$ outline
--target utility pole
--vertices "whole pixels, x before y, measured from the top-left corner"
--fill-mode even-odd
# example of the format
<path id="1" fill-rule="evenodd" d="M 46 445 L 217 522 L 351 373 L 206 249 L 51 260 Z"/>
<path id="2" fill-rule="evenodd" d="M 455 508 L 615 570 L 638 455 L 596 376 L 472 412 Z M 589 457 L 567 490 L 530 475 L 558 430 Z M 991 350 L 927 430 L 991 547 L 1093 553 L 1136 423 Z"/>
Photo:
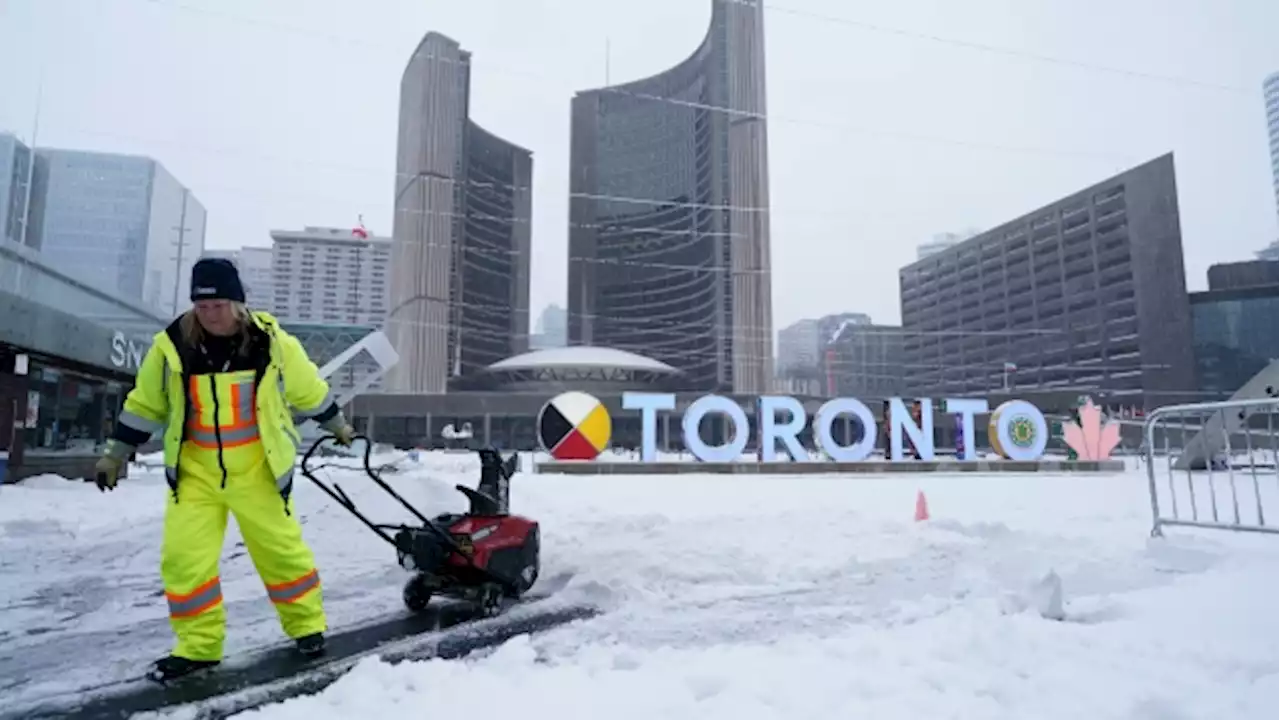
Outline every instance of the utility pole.
<path id="1" fill-rule="evenodd" d="M 189 193 L 189 189 L 184 186 L 182 192 L 182 205 L 179 225 L 173 229 L 178 230 L 178 246 L 175 269 L 175 275 L 173 287 L 173 297 L 171 314 L 176 316 L 179 300 L 179 290 L 181 282 L 182 272 L 183 251 L 185 246 L 185 233 L 188 229 L 185 225 Z"/>

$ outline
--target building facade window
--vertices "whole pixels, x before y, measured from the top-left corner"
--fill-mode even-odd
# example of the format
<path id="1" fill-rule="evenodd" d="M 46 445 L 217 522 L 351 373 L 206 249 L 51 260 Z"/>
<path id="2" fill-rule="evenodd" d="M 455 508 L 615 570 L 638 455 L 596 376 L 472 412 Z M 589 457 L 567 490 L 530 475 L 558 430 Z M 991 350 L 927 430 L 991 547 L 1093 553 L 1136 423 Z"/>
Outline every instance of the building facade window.
<path id="1" fill-rule="evenodd" d="M 96 451 L 110 434 L 118 417 L 120 406 L 127 391 L 121 383 L 93 377 L 73 371 L 33 362 L 31 366 L 28 404 L 37 399 L 36 426 L 24 428 L 24 444 L 28 453 L 69 452 L 91 453 Z"/>

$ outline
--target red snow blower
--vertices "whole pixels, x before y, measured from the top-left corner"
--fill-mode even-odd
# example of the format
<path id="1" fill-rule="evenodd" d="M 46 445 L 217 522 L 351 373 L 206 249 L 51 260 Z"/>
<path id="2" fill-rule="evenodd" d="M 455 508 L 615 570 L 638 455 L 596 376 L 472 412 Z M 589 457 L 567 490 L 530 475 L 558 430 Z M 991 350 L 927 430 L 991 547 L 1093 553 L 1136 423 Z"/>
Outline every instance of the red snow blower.
<path id="1" fill-rule="evenodd" d="M 312 457 L 331 436 L 320 437 L 303 456 L 300 472 L 380 537 L 396 548 L 398 565 L 414 573 L 403 589 L 404 604 L 415 613 L 426 610 L 432 597 L 439 596 L 473 603 L 482 616 L 494 616 L 503 610 L 505 600 L 520 598 L 538 580 L 540 553 L 540 528 L 536 521 L 509 513 L 509 482 L 518 458 L 514 455 L 504 460 L 496 448 L 477 449 L 481 462 L 481 477 L 476 490 L 460 485 L 454 487 L 469 499 L 469 510 L 465 514 L 447 513 L 428 519 L 381 478 L 383 470 L 371 467 L 372 440 L 362 435 L 355 438 L 364 442 L 363 469 L 367 475 L 420 521 L 420 525 L 374 523 L 360 512 L 338 484 L 327 485 L 314 475 L 315 468 L 307 466 Z"/>

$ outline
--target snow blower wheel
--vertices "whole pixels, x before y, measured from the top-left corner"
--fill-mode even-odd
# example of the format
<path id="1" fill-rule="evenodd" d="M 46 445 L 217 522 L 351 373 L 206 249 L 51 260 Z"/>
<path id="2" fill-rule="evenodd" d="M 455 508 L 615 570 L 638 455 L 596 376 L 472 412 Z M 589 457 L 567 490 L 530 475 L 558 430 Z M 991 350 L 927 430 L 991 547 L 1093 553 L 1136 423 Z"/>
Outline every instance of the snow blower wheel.
<path id="1" fill-rule="evenodd" d="M 477 606 L 479 613 L 482 617 L 494 617 L 501 613 L 503 606 L 504 589 L 499 585 L 495 583 L 487 583 L 480 591 Z"/>
<path id="2" fill-rule="evenodd" d="M 396 549 L 398 565 L 414 574 L 403 587 L 402 595 L 406 608 L 415 613 L 426 611 L 433 597 L 438 596 L 472 603 L 482 616 L 489 617 L 501 613 L 504 598 L 518 599 L 536 583 L 540 568 L 540 527 L 536 521 L 509 513 L 509 483 L 519 459 L 514 455 L 505 460 L 495 448 L 477 449 L 481 462 L 481 478 L 475 490 L 458 484 L 455 488 L 469 499 L 469 509 L 465 514 L 446 513 L 429 520 L 391 487 L 369 463 L 373 444 L 366 436 L 356 436 L 365 442 L 363 469 L 372 480 L 411 513 L 422 524 L 376 524 L 363 515 L 337 484 L 329 485 L 316 478 L 307 463 L 328 437 L 322 437 L 304 454 L 300 472 Z"/>
<path id="3" fill-rule="evenodd" d="M 414 575 L 404 586 L 402 595 L 406 608 L 415 613 L 419 613 L 426 610 L 433 595 L 422 575 Z"/>

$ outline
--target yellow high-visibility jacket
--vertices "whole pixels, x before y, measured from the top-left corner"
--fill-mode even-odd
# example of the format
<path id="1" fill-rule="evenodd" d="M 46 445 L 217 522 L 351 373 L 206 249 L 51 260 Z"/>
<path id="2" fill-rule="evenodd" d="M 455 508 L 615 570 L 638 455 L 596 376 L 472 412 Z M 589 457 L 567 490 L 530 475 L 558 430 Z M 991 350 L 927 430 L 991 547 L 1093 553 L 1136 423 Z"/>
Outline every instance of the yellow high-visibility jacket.
<path id="1" fill-rule="evenodd" d="M 291 488 L 300 436 L 294 424 L 294 413 L 304 417 L 326 416 L 323 421 L 341 420 L 328 385 L 297 339 L 282 329 L 274 317 L 264 312 L 252 312 L 254 325 L 269 336 L 269 363 L 257 386 L 255 403 L 260 440 L 278 489 L 287 500 Z M 166 478 L 175 495 L 179 478 L 178 467 L 190 408 L 181 356 L 173 338 L 176 324 L 157 334 L 137 371 L 135 385 L 126 398 L 119 420 L 117 436 L 108 447 L 107 455 L 128 456 L 136 447 L 120 440 L 118 436 L 131 430 L 149 436 L 164 428 L 164 459 Z"/>

